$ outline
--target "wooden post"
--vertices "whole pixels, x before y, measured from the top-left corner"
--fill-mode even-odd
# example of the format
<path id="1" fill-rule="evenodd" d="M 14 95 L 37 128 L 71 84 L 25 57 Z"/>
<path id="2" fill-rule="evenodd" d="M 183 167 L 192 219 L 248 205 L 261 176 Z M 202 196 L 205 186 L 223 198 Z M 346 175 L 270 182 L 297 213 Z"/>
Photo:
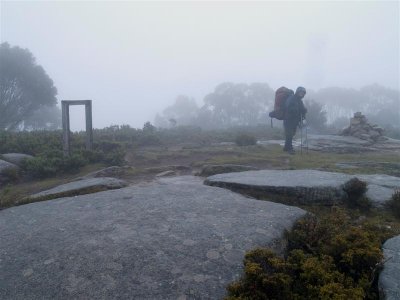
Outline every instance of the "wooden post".
<path id="1" fill-rule="evenodd" d="M 61 101 L 62 105 L 62 117 L 63 137 L 63 152 L 64 156 L 69 156 L 70 152 L 70 129 L 69 110 L 69 106 L 68 102 L 64 101 Z"/>
<path id="2" fill-rule="evenodd" d="M 88 150 L 92 150 L 93 148 L 93 137 L 92 118 L 92 102 L 91 100 L 87 100 L 87 102 L 85 105 L 86 125 L 86 149 Z"/>

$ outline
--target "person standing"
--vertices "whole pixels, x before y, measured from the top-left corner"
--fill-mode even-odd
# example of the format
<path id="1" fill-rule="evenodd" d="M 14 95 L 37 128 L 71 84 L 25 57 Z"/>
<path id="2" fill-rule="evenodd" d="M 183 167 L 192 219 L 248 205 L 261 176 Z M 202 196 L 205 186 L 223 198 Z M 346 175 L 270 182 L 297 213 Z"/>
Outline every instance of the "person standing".
<path id="1" fill-rule="evenodd" d="M 284 126 L 285 138 L 285 144 L 283 150 L 291 154 L 295 154 L 292 143 L 293 138 L 296 132 L 297 127 L 305 117 L 307 111 L 302 100 L 306 93 L 306 89 L 303 87 L 298 87 L 295 93 L 286 100 L 285 105 L 285 116 L 283 122 Z"/>

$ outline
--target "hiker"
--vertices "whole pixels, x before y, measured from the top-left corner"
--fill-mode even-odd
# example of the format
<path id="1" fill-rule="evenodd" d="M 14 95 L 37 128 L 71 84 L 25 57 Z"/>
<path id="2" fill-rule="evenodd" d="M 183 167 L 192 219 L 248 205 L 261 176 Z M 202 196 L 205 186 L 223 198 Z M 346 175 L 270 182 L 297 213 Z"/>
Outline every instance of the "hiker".
<path id="1" fill-rule="evenodd" d="M 303 87 L 298 87 L 293 95 L 289 96 L 285 102 L 285 113 L 283 122 L 284 126 L 285 138 L 285 144 L 283 150 L 291 154 L 295 154 L 292 143 L 293 138 L 296 132 L 297 127 L 301 124 L 302 120 L 305 119 L 305 115 L 307 111 L 302 100 L 306 93 L 306 89 Z"/>

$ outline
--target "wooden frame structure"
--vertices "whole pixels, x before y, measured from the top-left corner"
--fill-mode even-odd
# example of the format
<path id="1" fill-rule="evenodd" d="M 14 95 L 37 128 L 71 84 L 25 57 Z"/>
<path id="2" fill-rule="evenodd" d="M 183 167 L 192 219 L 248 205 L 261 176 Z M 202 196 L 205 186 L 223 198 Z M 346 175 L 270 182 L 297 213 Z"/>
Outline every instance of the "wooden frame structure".
<path id="1" fill-rule="evenodd" d="M 72 105 L 85 105 L 86 132 L 86 149 L 92 150 L 93 146 L 93 139 L 92 116 L 92 100 L 61 100 L 62 110 L 62 116 L 63 138 L 63 150 L 64 156 L 70 156 L 70 127 L 69 106 Z"/>

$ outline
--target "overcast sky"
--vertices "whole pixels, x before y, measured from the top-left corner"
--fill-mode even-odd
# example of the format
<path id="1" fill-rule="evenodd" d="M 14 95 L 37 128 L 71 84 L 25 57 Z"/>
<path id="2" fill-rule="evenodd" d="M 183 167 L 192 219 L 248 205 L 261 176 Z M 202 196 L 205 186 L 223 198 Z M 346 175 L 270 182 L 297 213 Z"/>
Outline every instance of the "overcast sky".
<path id="1" fill-rule="evenodd" d="M 266 82 L 275 89 L 283 85 L 294 88 L 299 85 L 314 89 L 330 86 L 352 87 L 357 88 L 374 82 L 389 87 L 399 89 L 399 1 L 347 2 L 320 1 L 270 2 L 102 2 L 83 1 L 45 2 L 1 1 L 1 41 L 29 49 L 54 81 L 58 91 L 58 99 L 93 99 L 93 127 L 100 128 L 114 124 L 128 124 L 135 127 L 141 127 L 145 121 L 153 121 L 155 114 L 174 102 L 175 97 L 180 94 L 192 95 L 200 105 L 204 96 L 220 83 L 228 81 L 240 83 Z M 83 128 L 83 107 L 72 107 L 71 126 L 74 131 Z"/>

